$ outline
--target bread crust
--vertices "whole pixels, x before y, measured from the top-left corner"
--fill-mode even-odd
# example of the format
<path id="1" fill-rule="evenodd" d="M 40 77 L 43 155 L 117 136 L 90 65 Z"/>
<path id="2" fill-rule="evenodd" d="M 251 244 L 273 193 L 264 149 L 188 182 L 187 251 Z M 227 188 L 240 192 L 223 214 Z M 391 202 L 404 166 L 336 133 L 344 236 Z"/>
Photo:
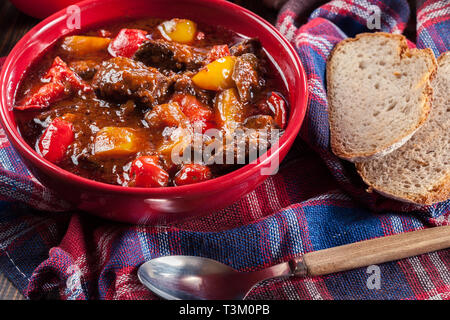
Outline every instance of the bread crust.
<path id="1" fill-rule="evenodd" d="M 352 162 L 367 160 L 381 157 L 399 148 L 407 142 L 413 135 L 426 121 L 430 112 L 431 108 L 430 100 L 432 95 L 432 89 L 430 82 L 436 71 L 437 63 L 432 50 L 428 48 L 424 49 L 409 49 L 406 39 L 403 35 L 380 32 L 375 33 L 363 33 L 359 34 L 354 38 L 349 38 L 342 41 L 335 46 L 330 55 L 327 62 L 326 71 L 328 106 L 328 118 L 330 129 L 330 142 L 333 153 L 339 157 Z M 329 112 L 333 107 L 331 103 L 331 96 L 334 95 L 330 85 L 332 73 L 330 61 L 335 53 L 345 44 L 349 42 L 353 42 L 363 37 L 377 37 L 382 36 L 390 39 L 394 38 L 399 41 L 399 54 L 401 58 L 407 55 L 422 55 L 427 57 L 431 62 L 432 66 L 430 66 L 431 71 L 427 79 L 423 79 L 427 82 L 421 97 L 425 100 L 422 110 L 421 117 L 414 127 L 411 128 L 401 136 L 397 137 L 391 142 L 369 152 L 349 153 L 345 151 L 343 145 L 338 142 L 334 131 L 335 126 Z"/>
<path id="2" fill-rule="evenodd" d="M 391 192 L 387 191 L 385 187 L 376 185 L 370 182 L 365 174 L 364 170 L 363 163 L 356 163 L 355 165 L 358 173 L 361 177 L 364 182 L 372 189 L 383 195 L 400 201 L 405 202 L 423 205 L 430 205 L 450 199 L 450 172 L 448 172 L 444 175 L 442 179 L 435 183 L 431 189 L 431 190 L 424 194 L 419 194 L 399 192 L 398 194 L 394 194 Z M 450 59 L 450 51 L 449 51 L 440 55 L 440 56 L 437 60 L 437 66 L 445 58 Z M 433 73 L 433 78 L 436 74 L 437 70 Z M 431 96 L 429 102 L 431 108 Z"/>
<path id="3" fill-rule="evenodd" d="M 363 170 L 362 163 L 356 163 L 355 165 L 358 172 L 365 184 L 367 185 L 378 193 L 389 198 L 404 202 L 423 205 L 430 205 L 450 199 L 450 173 L 446 175 L 443 179 L 434 186 L 433 186 L 432 190 L 424 194 L 410 194 L 399 192 L 398 194 L 394 194 L 388 191 L 382 186 L 378 186 L 370 182 L 365 175 Z"/>

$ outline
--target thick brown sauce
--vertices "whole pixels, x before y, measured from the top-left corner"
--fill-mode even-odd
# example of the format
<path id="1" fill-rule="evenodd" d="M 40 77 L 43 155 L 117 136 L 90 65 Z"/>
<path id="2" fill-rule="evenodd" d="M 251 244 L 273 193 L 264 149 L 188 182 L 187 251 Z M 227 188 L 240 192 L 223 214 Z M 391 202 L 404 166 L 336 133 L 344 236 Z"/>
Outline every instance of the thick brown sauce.
<path id="1" fill-rule="evenodd" d="M 73 123 L 75 134 L 75 142 L 70 146 L 66 157 L 58 166 L 77 175 L 90 179 L 112 184 L 126 185 L 127 174 L 130 164 L 137 156 L 155 154 L 154 145 L 151 138 L 142 140 L 140 153 L 121 159 L 104 159 L 97 161 L 88 160 L 87 155 L 91 154 L 92 145 L 96 132 L 103 127 L 110 126 L 129 127 L 134 128 L 145 137 L 153 137 L 153 131 L 145 125 L 144 114 L 151 108 L 143 106 L 129 109 L 124 101 L 115 101 L 98 98 L 94 93 L 82 95 L 74 95 L 59 101 L 42 110 L 34 111 L 15 111 L 15 118 L 19 131 L 28 144 L 36 149 L 37 142 L 45 129 L 53 119 L 68 113 L 75 114 L 77 119 Z M 59 56 L 69 65 L 73 61 L 91 60 L 99 64 L 103 61 L 111 58 L 107 51 L 88 55 L 80 57 L 69 54 L 61 48 L 62 38 L 31 66 L 21 83 L 16 96 L 16 105 L 20 105 L 21 101 L 31 93 L 36 92 L 45 82 L 41 79 L 50 67 L 55 57 Z M 156 19 L 143 19 L 143 20 L 115 23 L 81 33 L 85 35 L 99 36 L 99 30 L 107 30 L 113 39 L 122 28 L 132 28 L 145 30 L 155 39 L 161 37 L 155 27 L 164 20 Z M 197 29 L 205 34 L 204 39 L 195 41 L 191 46 L 204 47 L 226 43 L 229 47 L 243 39 L 236 34 L 223 28 L 207 26 L 199 24 Z M 271 92 L 276 91 L 285 94 L 285 89 L 278 73 L 274 67 L 267 61 L 263 61 L 265 86 L 259 94 L 262 98 Z M 212 165 L 211 168 L 214 178 L 236 169 L 239 165 Z M 214 92 L 210 93 L 208 106 L 213 109 Z M 172 179 L 175 172 L 169 172 Z M 248 111 L 254 106 L 247 106 Z"/>

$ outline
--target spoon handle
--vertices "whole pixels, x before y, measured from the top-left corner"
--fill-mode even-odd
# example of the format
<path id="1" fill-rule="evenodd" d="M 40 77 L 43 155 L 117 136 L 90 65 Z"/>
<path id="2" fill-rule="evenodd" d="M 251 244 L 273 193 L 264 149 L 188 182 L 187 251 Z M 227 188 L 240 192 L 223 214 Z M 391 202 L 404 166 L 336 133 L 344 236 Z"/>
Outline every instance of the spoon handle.
<path id="1" fill-rule="evenodd" d="M 293 261 L 294 267 L 294 274 L 300 276 L 318 276 L 367 266 L 401 259 L 434 251 L 444 249 L 450 247 L 450 226 L 442 226 L 395 235 L 368 240 L 341 246 L 326 249 L 314 252 L 307 253 Z"/>

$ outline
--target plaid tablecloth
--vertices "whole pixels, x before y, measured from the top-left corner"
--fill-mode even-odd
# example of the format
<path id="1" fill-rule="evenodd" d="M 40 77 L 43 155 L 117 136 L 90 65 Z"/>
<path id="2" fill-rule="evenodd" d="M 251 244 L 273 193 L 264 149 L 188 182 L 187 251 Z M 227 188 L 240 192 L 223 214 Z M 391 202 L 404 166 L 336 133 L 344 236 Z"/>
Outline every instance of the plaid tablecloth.
<path id="1" fill-rule="evenodd" d="M 29 298 L 47 297 L 65 299 L 150 299 L 157 298 L 140 284 L 136 275 L 137 267 L 147 260 L 164 255 L 179 254 L 203 256 L 218 260 L 240 271 L 258 270 L 287 260 L 299 254 L 368 239 L 430 227 L 450 224 L 450 201 L 430 206 L 409 205 L 386 199 L 374 193 L 367 193 L 352 164 L 338 159 L 330 152 L 327 107 L 324 80 L 326 59 L 335 44 L 344 38 L 367 31 L 367 20 L 373 13 L 373 4 L 381 10 L 381 31 L 401 33 L 410 15 L 408 4 L 403 0 L 334 0 L 314 11 L 307 24 L 300 27 L 296 22 L 302 1 L 291 0 L 283 7 L 276 26 L 295 46 L 307 72 L 310 97 L 307 116 L 299 137 L 276 175 L 269 177 L 265 183 L 233 205 L 210 216 L 166 226 L 135 226 L 106 221 L 78 211 L 64 211 L 52 193 L 33 179 L 9 144 L 4 134 L 0 132 L 0 270 Z M 381 279 L 379 288 L 368 285 L 369 274 L 365 268 L 321 277 L 278 280 L 262 284 L 252 292 L 250 299 L 450 299 L 450 249 L 380 265 Z M 450 48 L 450 2 L 446 0 L 419 2 L 417 14 L 418 28 L 417 47 L 431 47 L 436 56 Z"/>

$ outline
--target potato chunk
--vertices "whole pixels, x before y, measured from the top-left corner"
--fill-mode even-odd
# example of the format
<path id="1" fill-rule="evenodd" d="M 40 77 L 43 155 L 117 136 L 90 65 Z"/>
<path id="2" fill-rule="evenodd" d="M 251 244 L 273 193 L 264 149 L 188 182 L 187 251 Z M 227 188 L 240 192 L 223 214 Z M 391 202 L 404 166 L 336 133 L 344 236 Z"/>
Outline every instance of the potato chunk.
<path id="1" fill-rule="evenodd" d="M 177 102 L 172 102 L 156 106 L 145 115 L 145 119 L 151 128 L 156 129 L 161 133 L 162 139 L 158 145 L 157 152 L 167 155 L 171 153 L 172 149 L 178 145 L 180 146 L 185 146 L 189 143 L 191 139 L 189 127 L 189 120 L 182 110 Z"/>
<path id="2" fill-rule="evenodd" d="M 235 88 L 231 88 L 221 92 L 216 96 L 215 111 L 216 122 L 218 126 L 227 130 L 232 131 L 238 127 L 243 121 L 245 116 L 243 104 L 239 101 L 238 94 Z"/>
<path id="3" fill-rule="evenodd" d="M 122 127 L 104 127 L 97 133 L 94 142 L 94 153 L 96 157 L 105 157 L 116 158 L 125 157 L 131 155 L 135 153 L 139 150 L 139 139 L 136 133 L 136 131 L 130 128 Z"/>
<path id="4" fill-rule="evenodd" d="M 69 36 L 65 38 L 63 42 L 62 47 L 65 51 L 72 53 L 76 55 L 86 55 L 95 53 L 99 51 L 106 50 L 108 46 L 112 39 L 107 38 L 88 36 Z"/>

